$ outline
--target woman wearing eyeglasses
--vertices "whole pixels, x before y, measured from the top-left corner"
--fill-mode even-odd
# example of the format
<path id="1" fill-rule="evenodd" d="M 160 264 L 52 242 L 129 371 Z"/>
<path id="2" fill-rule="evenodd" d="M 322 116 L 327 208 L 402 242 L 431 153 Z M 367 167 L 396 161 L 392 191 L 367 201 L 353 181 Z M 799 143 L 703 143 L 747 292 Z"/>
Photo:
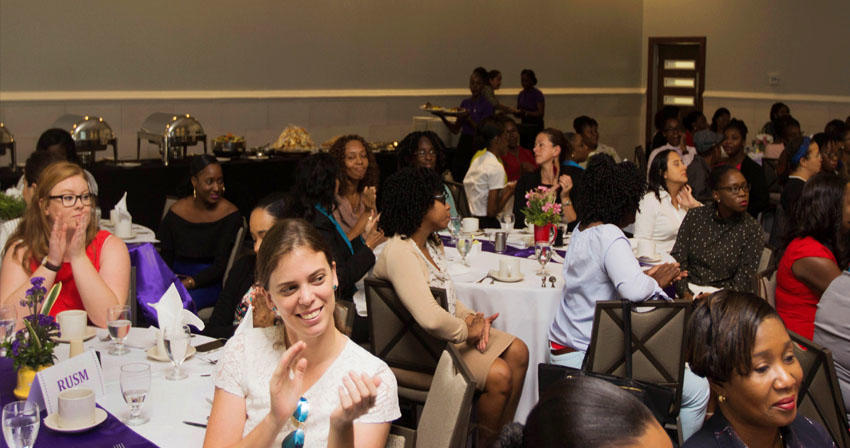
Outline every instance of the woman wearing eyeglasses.
<path id="1" fill-rule="evenodd" d="M 75 164 L 63 161 L 49 165 L 39 177 L 36 191 L 28 205 L 21 223 L 6 244 L 0 279 L 0 297 L 3 305 L 12 305 L 20 308 L 18 315 L 23 318 L 27 310 L 18 303 L 31 285 L 30 279 L 39 277 L 44 279 L 43 286 L 49 289 L 57 282 L 62 282 L 61 292 L 50 312 L 53 316 L 65 310 L 78 309 L 87 311 L 90 321 L 100 327 L 106 327 L 108 306 L 125 304 L 128 292 L 130 265 L 128 250 L 122 240 L 105 231 L 98 231 L 94 209 L 96 205 L 95 196 L 91 194 L 83 169 Z"/>
<path id="2" fill-rule="evenodd" d="M 714 201 L 707 205 L 689 210 L 682 222 L 671 254 L 680 264 L 681 269 L 687 271 L 689 283 L 717 288 L 730 288 L 738 291 L 753 292 L 754 278 L 764 243 L 762 228 L 747 212 L 750 187 L 742 173 L 728 164 L 713 169 L 709 179 Z"/>
<path id="3" fill-rule="evenodd" d="M 446 168 L 446 152 L 444 144 L 437 134 L 432 131 L 415 131 L 405 136 L 399 143 L 397 149 L 399 165 L 399 170 L 409 166 L 428 168 L 434 170 L 442 177 L 443 170 Z M 459 217 L 452 193 L 448 186 L 444 183 L 444 191 L 452 218 Z"/>

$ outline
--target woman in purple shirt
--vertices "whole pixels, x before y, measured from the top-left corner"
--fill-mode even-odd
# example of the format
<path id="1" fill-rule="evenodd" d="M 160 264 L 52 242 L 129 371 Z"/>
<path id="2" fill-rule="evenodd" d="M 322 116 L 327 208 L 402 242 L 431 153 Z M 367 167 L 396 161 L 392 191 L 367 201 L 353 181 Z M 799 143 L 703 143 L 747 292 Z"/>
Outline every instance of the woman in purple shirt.
<path id="1" fill-rule="evenodd" d="M 523 69 L 521 73 L 521 83 L 523 90 L 518 94 L 517 101 L 517 110 L 513 113 L 522 120 L 519 127 L 520 133 L 520 144 L 522 147 L 529 148 L 533 147 L 535 137 L 544 127 L 544 119 L 545 101 L 544 96 L 540 90 L 535 87 L 537 84 L 537 79 L 533 70 L 529 69 Z"/>
<path id="2" fill-rule="evenodd" d="M 470 97 L 463 100 L 460 106 L 462 110 L 455 122 L 449 122 L 444 115 L 438 115 L 453 134 L 461 133 L 457 146 L 451 158 L 451 172 L 455 181 L 462 182 L 476 149 L 474 145 L 474 136 L 479 123 L 494 114 L 494 107 L 482 94 L 482 90 L 487 78 L 481 74 L 487 72 L 479 68 L 472 73 L 469 80 Z"/>

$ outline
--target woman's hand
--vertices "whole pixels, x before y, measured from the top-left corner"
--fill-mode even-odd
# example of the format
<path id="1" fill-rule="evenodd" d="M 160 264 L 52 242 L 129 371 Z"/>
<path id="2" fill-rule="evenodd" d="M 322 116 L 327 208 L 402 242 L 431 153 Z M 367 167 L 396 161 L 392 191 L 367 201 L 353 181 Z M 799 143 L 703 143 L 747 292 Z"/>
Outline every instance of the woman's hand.
<path id="1" fill-rule="evenodd" d="M 362 200 L 365 207 L 368 211 L 374 211 L 376 207 L 376 186 L 368 186 L 363 189 L 362 195 Z"/>
<path id="2" fill-rule="evenodd" d="M 478 351 L 483 353 L 486 349 L 489 343 L 489 339 L 491 327 L 492 322 L 499 316 L 499 313 L 496 313 L 484 319 L 484 328 L 481 339 L 477 346 Z"/>
<path id="3" fill-rule="evenodd" d="M 376 215 L 375 219 L 370 218 L 363 235 L 366 246 L 371 250 L 373 250 L 379 245 L 387 240 L 387 239 L 383 232 L 378 228 L 377 223 L 380 219 L 380 215 Z"/>
<path id="4" fill-rule="evenodd" d="M 562 201 L 569 199 L 571 190 L 573 187 L 573 183 L 571 177 L 568 175 L 560 175 L 558 179 L 558 185 L 560 188 L 560 194 Z"/>
<path id="5" fill-rule="evenodd" d="M 468 329 L 468 333 L 466 342 L 473 347 L 477 347 L 484 335 L 484 330 L 486 325 L 483 313 L 469 314 L 465 319 Z"/>
<path id="6" fill-rule="evenodd" d="M 307 346 L 303 341 L 299 341 L 286 350 L 273 374 L 269 384 L 270 402 L 270 415 L 275 423 L 282 426 L 293 413 L 303 392 L 303 379 L 307 364 L 307 359 L 297 357 Z"/>
<path id="7" fill-rule="evenodd" d="M 333 411 L 330 416 L 331 427 L 340 428 L 350 424 L 355 420 L 369 411 L 375 404 L 378 392 L 377 388 L 381 383 L 381 378 L 377 375 L 370 377 L 365 374 L 357 375 L 350 371 L 347 377 L 343 378 L 343 385 L 339 387 L 340 406 Z"/>
<path id="8" fill-rule="evenodd" d="M 662 264 L 656 265 L 644 272 L 658 282 L 659 287 L 664 288 L 670 285 L 674 279 L 676 279 L 680 274 L 679 263 L 666 263 Z"/>
<path id="9" fill-rule="evenodd" d="M 68 244 L 66 233 L 67 233 L 67 227 L 64 220 L 55 220 L 50 233 L 48 244 L 48 248 L 47 261 L 54 266 L 60 266 L 64 260 Z"/>
<path id="10" fill-rule="evenodd" d="M 74 232 L 67 246 L 67 256 L 70 258 L 81 257 L 79 256 L 85 257 L 86 239 L 87 228 L 90 220 L 90 213 L 84 213 L 76 220 Z"/>
<path id="11" fill-rule="evenodd" d="M 693 197 L 692 192 L 692 188 L 686 184 L 678 191 L 677 198 L 679 205 L 683 206 L 687 210 L 693 208 L 702 206 L 702 204 Z"/>
<path id="12" fill-rule="evenodd" d="M 380 214 L 376 214 L 376 213 L 373 209 L 370 213 L 364 228 L 364 234 L 368 235 L 375 229 L 380 218 Z"/>

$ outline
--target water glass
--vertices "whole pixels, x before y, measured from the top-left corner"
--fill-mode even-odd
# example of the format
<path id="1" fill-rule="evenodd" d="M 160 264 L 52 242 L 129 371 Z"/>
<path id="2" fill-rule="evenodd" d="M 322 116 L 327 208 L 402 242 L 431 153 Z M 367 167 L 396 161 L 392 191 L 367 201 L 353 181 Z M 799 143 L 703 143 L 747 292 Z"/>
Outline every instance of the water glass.
<path id="1" fill-rule="evenodd" d="M 535 255 L 538 262 L 541 266 L 541 270 L 537 272 L 537 275 L 545 276 L 548 274 L 545 268 L 546 264 L 550 261 L 552 254 L 552 247 L 549 243 L 545 242 L 537 242 L 535 245 Z"/>
<path id="2" fill-rule="evenodd" d="M 465 233 L 462 233 L 458 238 L 456 247 L 461 256 L 462 261 L 463 265 L 468 267 L 470 265 L 466 257 L 471 249 L 474 242 L 475 241 L 473 235 Z"/>
<path id="3" fill-rule="evenodd" d="M 189 377 L 186 373 L 182 371 L 181 366 L 185 359 L 190 342 L 191 333 L 188 325 L 173 327 L 166 327 L 163 332 L 164 343 L 168 357 L 171 360 L 173 367 L 170 372 L 166 375 L 166 379 L 171 380 L 181 380 Z"/>
<path id="4" fill-rule="evenodd" d="M 5 442 L 11 448 L 29 448 L 34 446 L 38 434 L 40 423 L 40 411 L 37 404 L 25 401 L 15 401 L 4 406 L 2 410 L 2 426 Z"/>
<path id="5" fill-rule="evenodd" d="M 151 377 L 151 369 L 148 363 L 138 362 L 140 363 L 129 363 L 121 366 L 120 379 L 120 386 L 123 397 L 125 401 L 130 407 L 129 418 L 124 422 L 131 426 L 138 425 L 146 423 L 149 419 L 141 413 L 141 408 L 150 389 Z"/>
<path id="6" fill-rule="evenodd" d="M 115 355 L 122 355 L 128 353 L 128 349 L 124 345 L 124 341 L 128 334 L 131 328 L 130 309 L 130 305 L 116 305 L 108 307 L 107 323 L 109 334 L 113 342 L 108 354 Z"/>
<path id="7" fill-rule="evenodd" d="M 0 306 L 0 342 L 4 342 L 9 340 L 13 337 L 16 324 L 16 307 L 9 305 L 4 306 Z M 5 356 L 5 353 L 0 352 L 0 355 Z"/>
<path id="8" fill-rule="evenodd" d="M 451 217 L 448 229 L 451 235 L 453 244 L 457 245 L 460 234 L 461 226 L 461 218 L 462 217 L 458 216 Z"/>
<path id="9" fill-rule="evenodd" d="M 501 230 L 508 232 L 514 229 L 514 222 L 515 222 L 513 214 L 502 214 L 499 218 Z"/>

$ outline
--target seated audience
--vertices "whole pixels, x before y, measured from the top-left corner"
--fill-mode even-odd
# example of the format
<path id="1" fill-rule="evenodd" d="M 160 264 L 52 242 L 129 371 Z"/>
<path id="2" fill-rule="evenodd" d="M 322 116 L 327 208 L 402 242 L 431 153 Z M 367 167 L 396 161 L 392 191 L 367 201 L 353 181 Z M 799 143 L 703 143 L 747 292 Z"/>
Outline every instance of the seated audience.
<path id="1" fill-rule="evenodd" d="M 709 125 L 705 116 L 700 110 L 692 110 L 684 116 L 682 121 L 685 131 L 685 144 L 688 146 L 695 146 L 694 141 L 694 135 L 699 131 L 708 129 Z"/>
<path id="2" fill-rule="evenodd" d="M 681 222 L 688 210 L 703 205 L 694 199 L 687 183 L 686 167 L 676 151 L 670 149 L 659 152 L 649 168 L 648 190 L 639 203 L 639 210 L 636 216 L 634 228 L 634 239 L 652 242 L 658 253 L 668 253 L 672 250 Z"/>
<path id="3" fill-rule="evenodd" d="M 662 289 L 683 276 L 677 264 L 659 264 L 644 272 L 633 254 L 630 243 L 620 228 L 632 223 L 645 187 L 643 176 L 631 162 L 614 163 L 611 157 L 603 154 L 592 158 L 574 199 L 579 224 L 574 230 L 564 258 L 563 272 L 565 285 L 563 299 L 549 330 L 550 363 L 580 368 L 590 341 L 596 302 L 621 298 L 636 302 L 657 298 L 669 298 Z M 698 430 L 703 420 L 709 396 L 706 382 L 686 370 L 682 395 L 681 419 L 684 437 L 688 436 Z"/>
<path id="4" fill-rule="evenodd" d="M 684 142 L 683 136 L 678 118 L 669 118 L 664 122 L 663 133 L 667 143 L 652 150 L 647 159 L 647 167 L 652 166 L 653 159 L 662 151 L 669 149 L 676 151 L 684 163 L 686 167 L 692 162 L 696 154 L 695 148 L 691 146 L 687 146 Z"/>
<path id="5" fill-rule="evenodd" d="M 723 165 L 711 171 L 710 182 L 713 192 L 713 201 L 706 205 L 690 210 L 682 222 L 671 254 L 680 264 L 682 269 L 688 272 L 688 282 L 697 285 L 731 289 L 750 292 L 754 291 L 756 272 L 764 244 L 762 229 L 754 219 L 746 213 L 748 198 L 748 185 L 743 175 L 731 166 Z"/>
<path id="6" fill-rule="evenodd" d="M 724 131 L 723 149 L 727 156 L 726 163 L 738 170 L 744 177 L 749 186 L 749 199 L 747 211 L 752 217 L 757 218 L 760 213 L 769 207 L 769 196 L 766 179 L 763 168 L 749 157 L 744 150 L 746 143 L 748 129 L 742 120 L 732 119 Z"/>
<path id="7" fill-rule="evenodd" d="M 127 247 L 122 240 L 98 228 L 95 211 L 96 197 L 91 193 L 82 168 L 70 162 L 61 161 L 46 166 L 38 178 L 36 189 L 28 204 L 21 222 L 6 243 L 0 277 L 0 305 L 10 305 L 18 308 L 18 317 L 22 318 L 29 313 L 21 301 L 34 278 L 43 278 L 42 285 L 49 290 L 57 282 L 62 282 L 62 289 L 50 312 L 54 316 L 63 311 L 72 309 L 85 310 L 91 323 L 102 328 L 106 327 L 108 306 L 125 304 L 128 296 L 130 263 Z"/>
<path id="8" fill-rule="evenodd" d="M 513 213 L 515 217 L 515 228 L 526 228 L 525 215 L 521 211 L 527 207 L 526 193 L 540 186 L 559 189 L 557 201 L 562 204 L 562 209 L 564 216 L 564 223 L 575 222 L 575 214 L 570 197 L 570 192 L 575 186 L 570 176 L 561 174 L 561 162 L 569 147 L 562 132 L 548 127 L 542 131 L 536 138 L 534 149 L 535 161 L 540 168 L 532 173 L 525 174 L 518 182 L 516 187 L 513 207 Z"/>
<path id="9" fill-rule="evenodd" d="M 213 306 L 221 291 L 223 276 L 238 230 L 242 225 L 243 219 L 236 206 L 222 196 L 225 187 L 221 164 L 212 156 L 204 154 L 192 158 L 189 165 L 192 195 L 181 198 L 170 207 L 159 227 L 157 237 L 161 242 L 160 252 L 163 259 L 180 278 L 182 283 L 188 290 L 196 307 L 200 309 Z"/>
<path id="10" fill-rule="evenodd" d="M 775 125 L 779 119 L 790 115 L 790 110 L 788 106 L 781 102 L 776 102 L 771 106 L 769 116 L 770 120 L 764 124 L 760 132 L 762 134 L 767 134 L 777 138 L 776 126 Z"/>
<path id="11" fill-rule="evenodd" d="M 669 119 L 674 118 L 678 120 L 680 113 L 680 109 L 678 106 L 666 105 L 654 114 L 653 121 L 656 132 L 653 137 L 651 145 L 647 150 L 647 154 L 651 153 L 651 151 L 668 143 L 665 134 L 664 136 L 665 122 Z"/>
<path id="12" fill-rule="evenodd" d="M 712 168 L 721 162 L 721 148 L 720 144 L 724 136 L 707 129 L 696 132 L 694 136 L 695 149 L 698 154 L 687 168 L 688 183 L 692 189 L 692 195 L 698 201 L 706 203 L 712 200 L 712 192 L 708 181 Z"/>
<path id="13" fill-rule="evenodd" d="M 799 122 L 793 117 L 789 115 L 779 117 L 774 124 L 775 135 L 774 142 L 783 144 L 784 146 L 788 146 L 792 140 L 802 137 L 802 134 Z M 776 174 L 779 176 L 786 176 L 788 172 L 788 163 L 787 154 L 783 152 L 777 162 Z"/>
<path id="14" fill-rule="evenodd" d="M 583 144 L 587 146 L 589 153 L 588 157 L 603 153 L 609 154 L 618 164 L 621 160 L 619 155 L 613 147 L 599 143 L 598 122 L 594 119 L 585 115 L 574 118 L 573 124 L 573 128 L 576 134 L 580 135 L 583 141 Z M 586 168 L 587 163 L 585 160 L 581 165 Z"/>
<path id="15" fill-rule="evenodd" d="M 785 240 L 789 242 L 779 258 L 775 303 L 776 309 L 789 329 L 809 339 L 813 337 L 815 313 L 820 297 L 832 281 L 848 266 L 849 255 L 847 240 L 850 229 L 850 185 L 847 181 L 829 173 L 822 173 L 814 176 L 805 184 L 793 217 L 788 226 L 790 233 Z"/>
<path id="16" fill-rule="evenodd" d="M 391 422 L 400 416 L 395 377 L 386 364 L 350 340 L 334 326 L 335 291 L 338 284 L 332 254 L 322 237 L 307 223 L 301 220 L 283 220 L 269 230 L 257 255 L 257 281 L 268 293 L 269 306 L 282 319 L 283 325 L 250 329 L 231 338 L 225 346 L 215 377 L 215 393 L 204 443 L 205 448 L 239 446 L 279 446 L 290 433 L 299 431 L 304 447 L 381 447 L 385 445 Z M 305 412 L 306 421 L 293 418 Z"/>
<path id="17" fill-rule="evenodd" d="M 813 135 L 811 140 L 816 143 L 820 149 L 821 160 L 822 162 L 821 171 L 840 175 L 839 169 L 840 163 L 840 154 L 843 143 L 841 136 L 839 134 L 828 132 L 824 132 Z"/>
<path id="18" fill-rule="evenodd" d="M 647 407 L 631 394 L 617 386 L 601 379 L 585 376 L 578 376 L 564 379 L 550 387 L 529 414 L 523 431 L 522 444 L 514 445 L 530 448 L 598 448 L 621 447 L 652 448 L 672 448 L 671 440 Z"/>
<path id="19" fill-rule="evenodd" d="M 746 447 L 834 447 L 833 441 L 823 427 L 798 413 L 797 397 L 803 377 L 801 365 L 794 355 L 794 346 L 781 319 L 766 301 L 752 294 L 729 291 L 719 291 L 704 299 L 698 300 L 688 325 L 685 356 L 693 372 L 708 379 L 711 389 L 717 397 L 717 406 L 714 414 L 703 426 L 701 430 L 685 441 L 683 448 Z"/>
<path id="20" fill-rule="evenodd" d="M 76 151 L 76 144 L 69 132 L 63 129 L 56 128 L 52 128 L 43 132 L 40 136 L 36 144 L 36 152 L 47 152 L 61 160 L 65 160 L 78 165 L 82 165 Z M 91 194 L 98 195 L 98 185 L 94 177 L 89 171 L 84 169 L 84 173 L 90 189 Z M 25 186 L 26 180 L 25 176 L 21 176 L 16 186 L 7 190 L 7 194 L 11 193 L 14 196 L 20 196 Z"/>
<path id="21" fill-rule="evenodd" d="M 729 110 L 724 107 L 719 107 L 713 114 L 711 123 L 709 127 L 710 130 L 716 133 L 723 135 L 731 119 L 731 114 Z"/>
<path id="22" fill-rule="evenodd" d="M 453 134 L 461 133 L 452 157 L 451 168 L 451 173 L 454 180 L 460 182 L 464 179 L 475 151 L 475 136 L 478 128 L 482 121 L 494 114 L 493 105 L 481 94 L 486 78 L 486 70 L 480 67 L 470 75 L 469 81 L 470 97 L 462 101 L 460 105 L 461 112 L 455 121 L 448 121 L 444 115 L 439 115 L 443 122 Z M 485 75 L 480 74 L 483 69 Z"/>
<path id="23" fill-rule="evenodd" d="M 379 171 L 377 163 L 365 139 L 357 135 L 346 135 L 336 139 L 328 152 L 337 160 L 339 167 L 339 190 L 336 197 L 337 207 L 334 211 L 334 217 L 346 233 L 349 239 L 353 239 L 361 235 L 370 219 L 375 220 L 376 187 L 379 181 Z"/>
<path id="24" fill-rule="evenodd" d="M 482 393 L 477 402 L 480 442 L 490 442 L 504 425 L 512 421 L 521 392 L 528 361 L 528 349 L 522 341 L 511 335 L 491 328 L 491 324 L 499 314 L 486 317 L 469 309 L 458 300 L 447 267 L 447 261 L 437 231 L 446 228 L 450 217 L 440 179 L 433 171 L 421 168 L 409 168 L 394 174 L 386 182 L 381 204 L 382 214 L 379 225 L 390 239 L 380 255 L 374 269 L 374 276 L 390 281 L 399 298 L 419 325 L 436 337 L 454 343 L 472 373 L 477 387 Z M 441 308 L 431 294 L 430 287 L 445 288 L 448 301 L 448 310 Z M 484 443 L 478 446 L 490 446 Z"/>
<path id="25" fill-rule="evenodd" d="M 444 144 L 437 134 L 432 131 L 415 131 L 405 136 L 400 142 L 396 150 L 398 159 L 398 170 L 408 166 L 421 167 L 428 168 L 434 170 L 443 177 L 443 172 L 446 168 L 446 152 Z M 444 188 L 446 195 L 446 200 L 450 207 L 452 217 L 457 217 L 459 216 L 453 196 L 448 186 L 444 182 Z"/>
<path id="26" fill-rule="evenodd" d="M 780 201 L 787 222 L 789 216 L 793 215 L 806 181 L 821 170 L 822 160 L 818 143 L 807 138 L 795 138 L 784 149 L 789 165 L 790 173 L 783 188 Z"/>
<path id="27" fill-rule="evenodd" d="M 520 135 L 520 145 L 526 148 L 532 147 L 537 134 L 544 128 L 545 99 L 542 92 L 535 87 L 538 82 L 535 72 L 530 69 L 523 69 L 521 72 L 521 83 L 522 89 L 517 97 L 517 104 L 514 115 L 522 120 L 519 127 Z"/>
<path id="28" fill-rule="evenodd" d="M 255 269 L 256 255 L 265 235 L 277 220 L 284 218 L 286 204 L 282 193 L 272 193 L 259 201 L 251 213 L 249 221 L 250 234 L 253 240 L 253 251 L 235 260 L 209 321 L 204 328 L 204 335 L 219 338 L 229 338 L 247 313 L 249 306 L 253 306 L 253 318 L 254 326 L 259 327 L 270 326 L 274 317 L 266 306 L 266 302 L 262 299 L 263 291 L 255 282 Z"/>
<path id="29" fill-rule="evenodd" d="M 850 409 L 850 319 L 847 314 L 850 309 L 850 271 L 845 271 L 831 282 L 818 303 L 814 324 L 814 342 L 823 346 L 832 352 L 835 369 L 846 409 Z"/>
<path id="30" fill-rule="evenodd" d="M 482 141 L 486 143 L 486 147 L 475 154 L 463 182 L 472 215 L 479 218 L 482 227 L 499 227 L 496 217 L 505 210 L 509 202 L 513 197 L 516 182 L 508 182 L 504 168 L 499 158 L 506 152 L 507 144 L 507 135 L 504 124 L 497 120 L 488 120 L 480 127 L 479 131 Z"/>
<path id="31" fill-rule="evenodd" d="M 504 154 L 500 158 L 503 164 L 508 180 L 509 181 L 517 181 L 523 174 L 532 172 L 537 169 L 534 153 L 530 150 L 523 147 L 519 146 L 520 137 L 516 122 L 509 117 L 503 116 L 499 118 L 504 125 L 507 136 L 507 148 Z"/>
<path id="32" fill-rule="evenodd" d="M 341 300 L 352 302 L 356 287 L 356 283 L 368 273 L 375 263 L 374 249 L 386 239 L 377 228 L 375 219 L 369 219 L 362 237 L 349 239 L 333 215 L 336 203 L 339 174 L 339 166 L 332 155 L 320 153 L 306 158 L 299 163 L 286 217 L 297 217 L 305 220 L 316 228 L 333 256 L 339 286 L 337 296 Z M 365 317 L 355 316 L 352 339 L 358 342 L 368 340 L 368 330 Z"/>

